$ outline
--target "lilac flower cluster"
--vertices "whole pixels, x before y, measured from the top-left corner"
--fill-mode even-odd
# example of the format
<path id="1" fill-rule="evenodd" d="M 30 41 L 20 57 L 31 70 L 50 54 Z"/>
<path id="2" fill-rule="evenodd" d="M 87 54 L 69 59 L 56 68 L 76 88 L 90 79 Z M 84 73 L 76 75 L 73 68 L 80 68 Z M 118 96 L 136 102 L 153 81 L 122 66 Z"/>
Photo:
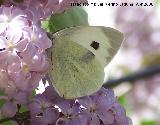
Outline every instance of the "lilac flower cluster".
<path id="1" fill-rule="evenodd" d="M 37 87 L 38 83 L 39 79 L 40 80 L 47 70 L 49 66 L 48 62 L 46 60 L 45 53 L 45 49 L 49 48 L 51 45 L 51 41 L 43 30 L 38 23 L 38 20 L 33 20 L 33 18 L 26 11 L 14 6 L 7 7 L 3 5 L 0 8 L 0 77 L 1 75 L 0 83 L 0 87 L 4 92 L 6 96 L 7 102 L 2 108 L 2 114 L 5 115 L 12 116 L 16 113 L 17 109 L 17 104 L 26 104 L 27 102 L 27 98 L 30 92 Z M 6 110 L 5 111 L 3 110 L 8 108 L 5 107 L 16 107 L 11 109 L 10 111 L 10 115 L 6 114 Z"/>
<path id="2" fill-rule="evenodd" d="M 45 31 L 41 27 L 41 21 L 45 19 L 53 13 L 61 12 L 67 9 L 70 1 L 66 1 L 66 0 L 59 2 L 59 0 L 3 0 L 0 9 L 0 90 L 5 93 L 1 95 L 0 99 L 5 100 L 5 103 L 0 110 L 0 116 L 5 117 L 11 117 L 15 115 L 18 109 L 17 105 L 28 105 L 29 97 L 33 90 L 35 90 L 38 85 L 39 81 L 43 78 L 49 67 L 49 64 L 46 58 L 45 51 L 47 48 L 51 47 L 52 41 L 48 37 Z"/>
<path id="3" fill-rule="evenodd" d="M 58 95 L 51 86 L 48 86 L 45 91 L 44 93 L 36 95 L 35 97 L 29 105 L 31 113 L 31 123 L 34 125 L 38 124 L 41 125 L 51 124 L 56 125 L 132 125 L 132 123 L 130 119 L 126 116 L 124 108 L 118 103 L 116 99 L 112 90 L 108 89 L 102 88 L 97 92 L 90 96 L 86 96 L 75 100 L 66 100 L 58 96 Z"/>
<path id="4" fill-rule="evenodd" d="M 30 10 L 32 14 L 33 14 L 35 18 L 39 20 L 40 18 L 41 20 L 45 19 L 52 14 L 62 12 L 71 7 L 71 5 L 69 4 L 76 2 L 76 3 L 83 2 L 87 2 L 87 0 L 4 0 L 4 4 L 8 6 L 9 6 L 13 5 L 18 7 L 22 9 L 26 9 Z"/>
<path id="5" fill-rule="evenodd" d="M 49 67 L 49 64 L 46 58 L 45 50 L 51 46 L 52 42 L 48 37 L 45 31 L 41 27 L 41 21 L 46 19 L 50 15 L 55 13 L 62 12 L 69 7 L 71 2 L 85 2 L 85 0 L 17 0 L 2 0 L 2 4 L 0 7 L 0 103 L 3 102 L 0 106 L 0 122 L 7 117 L 12 118 L 15 125 L 25 123 L 25 125 L 56 125 L 123 125 L 131 125 L 129 118 L 126 116 L 125 111 L 120 105 L 117 101 L 112 90 L 106 89 L 103 88 L 96 93 L 92 95 L 77 99 L 71 100 L 66 100 L 60 97 L 54 90 L 52 86 L 47 87 L 44 93 L 35 95 L 32 98 L 32 92 L 36 89 L 38 85 L 40 80 L 44 77 Z M 28 114 L 19 122 L 17 117 L 21 117 L 20 113 L 20 109 L 23 105 L 27 108 L 27 112 L 24 112 L 22 116 L 25 114 Z"/>

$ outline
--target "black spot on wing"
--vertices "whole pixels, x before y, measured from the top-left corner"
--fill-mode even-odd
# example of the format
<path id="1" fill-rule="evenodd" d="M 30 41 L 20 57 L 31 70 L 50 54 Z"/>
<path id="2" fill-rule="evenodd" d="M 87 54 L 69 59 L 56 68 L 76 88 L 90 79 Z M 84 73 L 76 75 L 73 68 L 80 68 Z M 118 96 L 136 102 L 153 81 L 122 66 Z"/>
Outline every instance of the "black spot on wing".
<path id="1" fill-rule="evenodd" d="M 99 48 L 99 43 L 95 41 L 91 41 L 93 42 L 89 45 L 96 50 Z"/>

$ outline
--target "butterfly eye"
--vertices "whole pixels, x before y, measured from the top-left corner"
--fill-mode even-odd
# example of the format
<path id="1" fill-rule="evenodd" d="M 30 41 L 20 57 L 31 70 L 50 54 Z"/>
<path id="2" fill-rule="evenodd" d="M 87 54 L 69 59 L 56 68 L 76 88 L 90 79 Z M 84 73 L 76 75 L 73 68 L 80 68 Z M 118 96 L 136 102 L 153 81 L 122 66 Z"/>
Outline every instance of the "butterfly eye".
<path id="1" fill-rule="evenodd" d="M 99 43 L 95 41 L 91 41 L 93 42 L 89 45 L 92 47 L 96 50 L 99 48 Z"/>

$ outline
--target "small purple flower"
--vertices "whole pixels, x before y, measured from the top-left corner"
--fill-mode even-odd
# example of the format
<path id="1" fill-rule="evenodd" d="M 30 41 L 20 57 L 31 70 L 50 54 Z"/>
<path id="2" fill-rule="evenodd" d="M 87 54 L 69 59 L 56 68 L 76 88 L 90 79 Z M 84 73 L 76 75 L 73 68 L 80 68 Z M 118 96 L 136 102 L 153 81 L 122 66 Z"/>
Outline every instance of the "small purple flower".
<path id="1" fill-rule="evenodd" d="M 17 108 L 16 104 L 13 103 L 9 101 L 8 101 L 2 106 L 1 111 L 3 116 L 6 117 L 12 117 L 16 114 Z"/>
<path id="2" fill-rule="evenodd" d="M 12 30 L 7 30 L 6 36 L 5 37 L 1 36 L 0 37 L 0 46 L 1 44 L 0 48 L 1 47 L 0 49 L 2 50 L 4 49 L 10 53 L 12 52 L 15 53 L 18 51 L 22 51 L 26 48 L 24 46 L 26 45 L 26 41 L 28 40 L 24 39 L 21 39 L 22 35 L 21 32 L 15 32 Z M 24 44 L 23 45 L 23 46 L 20 45 Z"/>
<path id="3" fill-rule="evenodd" d="M 0 9 L 0 33 L 6 32 L 4 31 L 8 29 L 11 28 L 9 29 L 14 29 L 14 31 L 16 27 L 16 29 L 28 26 L 28 22 L 26 18 L 26 14 L 23 13 L 23 11 L 17 8 L 12 6 L 10 7 L 1 6 Z"/>
<path id="4" fill-rule="evenodd" d="M 8 65 L 13 65 L 11 64 L 19 62 L 19 56 L 17 54 L 16 49 L 16 45 L 12 42 L 8 42 L 8 40 L 6 38 L 2 37 L 0 37 L 0 50 L 1 48 L 0 55 L 0 67 L 7 68 Z"/>
<path id="5" fill-rule="evenodd" d="M 55 90 L 53 86 L 51 85 L 46 87 L 44 92 L 43 93 L 43 94 L 47 100 L 48 100 L 55 104 L 60 100 L 62 99 Z"/>
<path id="6" fill-rule="evenodd" d="M 32 125 L 34 123 L 40 123 L 40 125 L 51 124 L 55 123 L 59 116 L 58 108 L 57 110 L 54 106 L 54 104 L 53 104 L 47 100 L 46 99 L 42 94 L 38 94 L 40 95 L 36 95 L 35 97 L 29 105 L 29 106 L 31 113 L 31 121 Z"/>
<path id="7" fill-rule="evenodd" d="M 78 99 L 79 104 L 86 108 L 87 109 L 82 111 L 82 112 L 87 113 L 90 117 L 90 125 L 96 124 L 94 125 L 100 125 L 102 121 L 104 125 L 111 125 L 115 122 L 120 121 L 122 121 L 116 124 L 117 125 L 122 125 L 123 122 L 123 125 L 127 125 L 129 124 L 124 124 L 124 121 L 127 119 L 123 108 L 119 105 L 114 96 L 114 94 L 112 90 L 108 89 L 101 88 L 99 91 L 94 94 L 90 96 L 83 97 Z M 122 114 L 117 116 L 120 116 L 116 118 L 117 115 L 114 115 L 120 113 Z M 115 106 L 120 106 L 115 109 L 113 107 Z"/>
<path id="8" fill-rule="evenodd" d="M 3 89 L 7 87 L 8 81 L 8 75 L 6 71 L 2 69 L 0 69 L 0 88 Z"/>
<path id="9" fill-rule="evenodd" d="M 13 72 L 9 74 L 10 78 L 10 80 L 14 82 L 14 86 L 18 89 L 26 91 L 29 87 L 29 81 L 31 77 L 31 74 L 30 73 L 26 73 L 22 71 L 21 72 L 19 68 L 19 71 L 14 73 Z M 22 83 L 23 80 L 23 85 Z"/>
<path id="10" fill-rule="evenodd" d="M 27 105 L 29 101 L 29 97 L 30 93 L 26 91 L 18 91 L 14 97 L 13 98 L 16 104 Z"/>
<path id="11" fill-rule="evenodd" d="M 24 33 L 26 33 L 24 37 L 26 37 L 27 36 L 29 40 L 32 44 L 40 49 L 43 49 L 44 50 L 51 47 L 52 43 L 50 39 L 48 37 L 46 33 L 43 29 L 36 25 L 33 25 L 32 28 L 26 28 L 25 30 L 26 32 Z"/>
<path id="12" fill-rule="evenodd" d="M 81 114 L 80 111 L 81 111 L 80 106 L 77 102 L 74 101 L 76 100 L 63 100 L 56 105 L 60 108 L 63 115 L 57 120 L 56 125 L 88 125 L 88 117 L 85 117 L 88 115 Z"/>
<path id="13" fill-rule="evenodd" d="M 87 0 L 24 0 L 21 2 L 16 2 L 12 0 L 5 0 L 5 5 L 9 6 L 13 5 L 22 9 L 23 10 L 29 10 L 32 14 L 33 15 L 32 18 L 33 19 L 35 24 L 39 22 L 40 20 L 44 20 L 48 18 L 51 14 L 53 14 L 57 13 L 62 12 L 67 9 L 71 7 L 71 5 L 69 4 L 74 3 L 87 2 Z M 35 17 L 37 18 L 34 18 Z"/>
<path id="14" fill-rule="evenodd" d="M 28 53 L 23 53 L 21 54 L 23 58 L 21 65 L 23 70 L 27 72 L 32 72 L 43 73 L 47 72 L 47 71 L 49 67 L 49 63 L 46 59 L 46 55 L 43 53 L 37 51 L 33 57 L 31 57 L 31 55 L 26 54 Z"/>

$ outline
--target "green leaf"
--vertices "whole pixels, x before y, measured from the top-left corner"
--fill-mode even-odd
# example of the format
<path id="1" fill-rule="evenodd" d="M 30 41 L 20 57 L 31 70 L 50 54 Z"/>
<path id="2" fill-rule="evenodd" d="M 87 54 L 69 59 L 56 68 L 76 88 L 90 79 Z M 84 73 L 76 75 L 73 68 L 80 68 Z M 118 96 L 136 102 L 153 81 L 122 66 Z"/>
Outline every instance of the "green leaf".
<path id="1" fill-rule="evenodd" d="M 130 108 L 129 103 L 126 97 L 126 94 L 124 94 L 118 97 L 118 101 L 125 109 L 128 114 L 131 110 L 131 106 Z"/>
<path id="2" fill-rule="evenodd" d="M 4 0 L 0 0 L 0 4 L 1 6 L 4 2 Z"/>
<path id="3" fill-rule="evenodd" d="M 42 27 L 48 32 L 53 32 L 53 33 L 65 28 L 70 27 L 84 25 L 89 25 L 88 20 L 88 16 L 86 12 L 83 8 L 79 7 L 73 7 L 62 13 L 52 15 L 47 21 L 43 21 L 42 23 Z"/>
<path id="4" fill-rule="evenodd" d="M 36 94 L 36 91 L 34 89 L 29 97 L 29 99 L 33 99 Z"/>
<path id="5" fill-rule="evenodd" d="M 155 4 L 157 8 L 158 6 L 160 9 L 160 0 L 155 0 Z"/>
<path id="6" fill-rule="evenodd" d="M 0 90 L 0 96 L 3 96 L 4 95 L 4 91 Z"/>
<path id="7" fill-rule="evenodd" d="M 8 121 L 1 123 L 1 125 L 12 125 L 12 122 L 11 121 Z"/>
<path id="8" fill-rule="evenodd" d="M 145 119 L 147 120 L 142 120 L 140 125 L 157 125 L 155 120 L 149 120 Z"/>
<path id="9" fill-rule="evenodd" d="M 144 67 L 152 66 L 156 65 L 160 65 L 160 54 L 158 53 L 151 53 L 153 54 L 148 54 L 145 56 L 144 57 L 141 64 L 143 68 Z"/>
<path id="10" fill-rule="evenodd" d="M 1 99 L 0 100 L 0 109 L 6 101 L 7 100 Z M 4 93 L 1 89 L 0 92 L 0 96 L 4 96 Z"/>
<path id="11" fill-rule="evenodd" d="M 6 101 L 4 100 L 0 100 L 0 108 L 3 106 Z"/>
<path id="12" fill-rule="evenodd" d="M 28 109 L 25 105 L 21 105 L 19 112 L 20 113 L 22 113 L 28 111 Z"/>
<path id="13" fill-rule="evenodd" d="M 127 99 L 126 99 L 125 95 L 121 95 L 123 96 L 118 97 L 118 100 L 121 105 L 126 106 L 128 105 Z"/>

